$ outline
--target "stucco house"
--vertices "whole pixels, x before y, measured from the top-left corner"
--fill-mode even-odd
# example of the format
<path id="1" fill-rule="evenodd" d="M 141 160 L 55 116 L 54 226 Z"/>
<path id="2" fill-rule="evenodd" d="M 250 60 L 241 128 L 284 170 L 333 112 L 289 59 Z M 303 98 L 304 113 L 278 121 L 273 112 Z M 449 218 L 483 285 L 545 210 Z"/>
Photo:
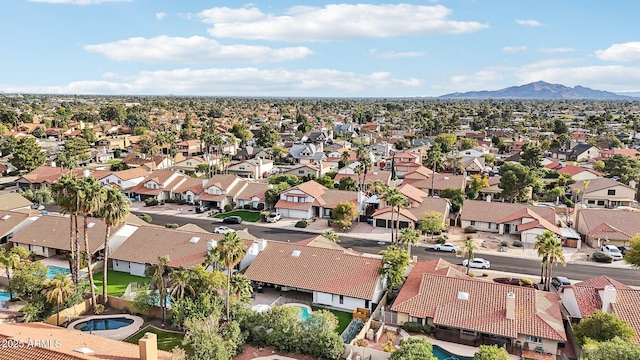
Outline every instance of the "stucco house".
<path id="1" fill-rule="evenodd" d="M 629 246 L 629 240 L 634 236 L 640 232 L 640 212 L 627 210 L 589 209 L 578 208 L 575 215 L 575 228 L 584 238 L 586 243 L 595 248 L 599 248 L 603 245 Z"/>
<path id="2" fill-rule="evenodd" d="M 142 200 L 152 197 L 159 201 L 161 201 L 173 198 L 174 192 L 188 177 L 180 173 L 170 170 L 155 170 L 137 185 L 130 190 L 132 194 Z"/>
<path id="3" fill-rule="evenodd" d="M 280 194 L 280 200 L 274 205 L 277 212 L 281 213 L 283 217 L 287 217 L 301 219 L 310 219 L 314 217 L 330 217 L 331 210 L 340 203 L 348 201 L 353 202 L 361 213 L 363 204 L 362 193 L 358 192 L 329 189 L 321 185 L 314 181 L 309 181 L 291 188 L 285 191 Z"/>
<path id="4" fill-rule="evenodd" d="M 225 207 L 225 205 L 236 202 L 236 197 L 248 183 L 247 180 L 231 174 L 218 174 L 208 180 L 204 186 L 203 192 L 199 195 L 197 200 L 203 205 L 216 209 L 221 209 Z"/>
<path id="5" fill-rule="evenodd" d="M 273 162 L 274 161 L 257 157 L 256 158 L 247 160 L 243 160 L 238 162 L 232 163 L 226 167 L 226 171 L 231 174 L 235 174 L 241 177 L 253 179 L 261 179 L 266 177 L 273 172 Z"/>
<path id="6" fill-rule="evenodd" d="M 583 204 L 590 208 L 598 207 L 601 208 L 614 208 L 620 206 L 631 206 L 637 203 L 636 196 L 635 182 L 630 181 L 630 185 L 626 185 L 608 178 L 597 178 L 595 179 L 579 181 L 569 186 L 572 196 L 572 201 Z"/>
<path id="7" fill-rule="evenodd" d="M 101 185 L 108 187 L 116 186 L 122 190 L 128 197 L 134 197 L 130 190 L 144 180 L 150 173 L 145 168 L 140 167 L 138 168 L 132 168 L 115 172 L 111 172 L 104 176 L 97 179 Z"/>

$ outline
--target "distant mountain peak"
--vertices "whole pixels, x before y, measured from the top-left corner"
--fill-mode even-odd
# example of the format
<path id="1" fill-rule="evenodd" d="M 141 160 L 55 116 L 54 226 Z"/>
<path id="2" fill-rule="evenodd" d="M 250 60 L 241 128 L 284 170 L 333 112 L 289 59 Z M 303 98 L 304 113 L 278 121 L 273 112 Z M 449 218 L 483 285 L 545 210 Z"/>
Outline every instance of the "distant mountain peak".
<path id="1" fill-rule="evenodd" d="M 493 91 L 476 91 L 461 93 L 457 92 L 440 96 L 440 98 L 446 98 L 451 99 L 455 98 L 468 99 L 491 99 L 489 98 L 502 99 L 583 99 L 606 100 L 615 100 L 634 99 L 631 97 L 617 94 L 610 92 L 592 89 L 578 85 L 573 88 L 558 84 L 553 84 L 542 81 L 538 81 L 518 86 L 514 86 L 499 90 Z"/>

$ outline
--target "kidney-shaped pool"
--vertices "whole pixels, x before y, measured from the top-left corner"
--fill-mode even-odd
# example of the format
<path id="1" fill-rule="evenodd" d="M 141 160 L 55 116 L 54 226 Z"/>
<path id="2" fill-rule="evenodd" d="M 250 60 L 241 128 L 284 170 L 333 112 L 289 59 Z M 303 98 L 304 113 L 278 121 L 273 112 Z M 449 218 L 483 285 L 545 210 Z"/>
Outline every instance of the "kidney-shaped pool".
<path id="1" fill-rule="evenodd" d="M 144 323 L 143 319 L 138 316 L 134 316 L 126 314 L 121 314 L 117 315 L 103 315 L 93 316 L 77 320 L 68 325 L 68 328 L 84 332 L 88 332 L 92 334 L 108 338 L 119 340 L 126 338 L 139 330 Z"/>

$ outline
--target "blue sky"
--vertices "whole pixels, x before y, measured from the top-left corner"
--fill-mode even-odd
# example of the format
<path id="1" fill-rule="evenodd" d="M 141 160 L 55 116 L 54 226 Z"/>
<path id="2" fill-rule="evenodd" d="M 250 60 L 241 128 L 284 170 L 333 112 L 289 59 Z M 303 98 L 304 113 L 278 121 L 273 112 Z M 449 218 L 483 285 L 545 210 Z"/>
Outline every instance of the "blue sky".
<path id="1" fill-rule="evenodd" d="M 2 0 L 3 20 L 0 24 L 4 51 L 0 59 L 0 91 L 15 92 L 81 94 L 139 94 L 162 95 L 373 97 L 430 96 L 475 90 L 493 90 L 540 80 L 572 86 L 579 85 L 616 92 L 640 92 L 640 26 L 636 18 L 640 10 L 640 1 L 474 0 L 429 0 L 400 2 L 354 1 L 329 2 L 311 1 L 256 1 L 252 2 L 188 0 Z"/>

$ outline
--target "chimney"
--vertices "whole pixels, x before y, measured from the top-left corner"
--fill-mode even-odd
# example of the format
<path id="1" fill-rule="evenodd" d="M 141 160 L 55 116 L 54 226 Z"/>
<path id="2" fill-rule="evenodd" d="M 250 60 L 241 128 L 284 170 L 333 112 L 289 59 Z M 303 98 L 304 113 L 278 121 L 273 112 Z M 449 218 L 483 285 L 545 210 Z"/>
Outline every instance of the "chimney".
<path id="1" fill-rule="evenodd" d="M 515 293 L 511 292 L 510 291 L 507 295 L 506 302 L 506 318 L 510 320 L 515 320 L 515 307 L 516 297 Z"/>
<path id="2" fill-rule="evenodd" d="M 208 179 L 202 179 L 202 187 L 205 188 L 206 188 L 206 185 L 208 181 Z"/>
<path id="3" fill-rule="evenodd" d="M 264 251 L 267 245 L 267 240 L 263 239 L 260 239 L 258 242 L 258 250 L 259 252 Z"/>
<path id="4" fill-rule="evenodd" d="M 636 182 L 634 180 L 630 180 L 629 182 L 629 186 L 635 189 L 636 189 Z"/>
<path id="5" fill-rule="evenodd" d="M 599 294 L 602 301 L 602 312 L 609 313 L 610 311 L 610 305 L 616 303 L 617 292 L 614 286 L 612 285 L 606 285 L 603 290 L 599 291 Z"/>
<path id="6" fill-rule="evenodd" d="M 82 173 L 83 173 L 83 177 L 89 177 L 90 175 L 90 170 L 88 169 L 84 169 Z"/>
<path id="7" fill-rule="evenodd" d="M 147 332 L 139 341 L 140 360 L 158 360 L 157 339 L 157 335 L 153 333 Z"/>

